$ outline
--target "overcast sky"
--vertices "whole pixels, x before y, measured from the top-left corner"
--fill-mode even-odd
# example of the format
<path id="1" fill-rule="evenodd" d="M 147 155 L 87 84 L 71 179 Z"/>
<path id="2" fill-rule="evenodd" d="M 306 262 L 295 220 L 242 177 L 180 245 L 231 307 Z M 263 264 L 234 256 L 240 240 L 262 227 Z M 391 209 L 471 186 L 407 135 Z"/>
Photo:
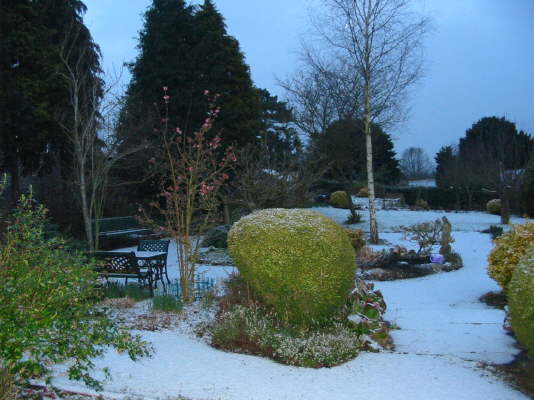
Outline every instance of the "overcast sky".
<path id="1" fill-rule="evenodd" d="M 433 20 L 434 29 L 428 36 L 425 46 L 426 74 L 414 89 L 409 101 L 411 108 L 409 121 L 391 131 L 398 154 L 410 146 L 423 147 L 431 158 L 441 146 L 456 143 L 469 127 L 483 116 L 504 116 L 532 135 L 534 131 L 534 0 L 415 0 L 424 5 L 426 12 Z M 276 77 L 284 78 L 298 67 L 299 38 L 306 32 L 308 0 L 214 0 L 226 20 L 228 32 L 239 41 L 248 63 L 256 86 L 267 89 L 283 99 L 284 91 L 276 85 Z M 102 51 L 105 70 L 119 69 L 124 61 L 133 61 L 136 56 L 137 34 L 143 23 L 142 15 L 152 0 L 85 0 L 88 10 L 84 20 Z"/>

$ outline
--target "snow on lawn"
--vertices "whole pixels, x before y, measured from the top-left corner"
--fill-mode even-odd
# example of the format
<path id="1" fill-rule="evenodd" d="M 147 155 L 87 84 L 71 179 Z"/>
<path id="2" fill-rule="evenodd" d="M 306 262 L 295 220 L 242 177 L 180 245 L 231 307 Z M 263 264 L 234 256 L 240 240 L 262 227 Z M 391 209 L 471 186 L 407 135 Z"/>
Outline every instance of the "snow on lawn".
<path id="1" fill-rule="evenodd" d="M 463 256 L 465 266 L 461 270 L 421 278 L 374 283 L 383 293 L 388 306 L 386 317 L 401 328 L 392 332 L 396 347 L 394 351 L 361 354 L 354 360 L 333 368 L 311 369 L 287 366 L 259 357 L 222 352 L 214 349 L 182 329 L 159 332 L 142 332 L 143 337 L 153 343 L 155 350 L 153 357 L 135 363 L 111 350 L 101 359 L 96 360 L 97 372 L 108 365 L 113 379 L 105 384 L 105 395 L 116 398 L 164 399 L 181 395 L 192 399 L 249 400 L 302 400 L 407 399 L 416 400 L 465 399 L 502 400 L 527 398 L 479 366 L 479 362 L 501 363 L 510 361 L 517 352 L 513 340 L 502 328 L 504 313 L 479 302 L 478 298 L 486 292 L 499 289 L 486 273 L 486 259 L 491 247 L 489 235 L 475 232 L 497 222 L 492 216 L 481 213 L 447 213 L 455 231 L 453 248 Z M 387 215 L 379 214 L 382 226 L 405 225 L 434 219 L 444 214 L 436 212 L 391 211 Z M 59 369 L 54 383 L 62 388 L 89 392 L 81 384 L 69 381 Z M 234 268 L 201 266 L 209 277 L 223 277 Z M 178 276 L 175 252 L 171 246 L 169 257 L 169 272 L 174 277 Z M 387 233 L 382 236 L 392 243 L 400 242 L 400 233 Z M 339 213 L 323 207 L 322 212 L 341 222 Z M 386 221 L 386 215 L 396 222 Z"/>
<path id="2" fill-rule="evenodd" d="M 489 228 L 490 225 L 500 225 L 500 216 L 490 214 L 482 212 L 448 212 L 435 210 L 427 211 L 413 211 L 408 209 L 390 210 L 377 209 L 377 216 L 378 227 L 380 232 L 395 232 L 400 225 L 410 225 L 423 222 L 433 221 L 444 216 L 448 218 L 452 226 L 453 231 L 475 232 Z M 317 211 L 331 218 L 342 225 L 349 215 L 349 210 L 340 209 L 331 207 L 314 207 L 313 210 Z M 359 228 L 369 232 L 369 217 L 367 209 L 358 211 L 362 216 L 363 222 L 349 226 L 353 228 Z M 515 224 L 524 222 L 524 218 L 512 217 L 510 222 Z"/>

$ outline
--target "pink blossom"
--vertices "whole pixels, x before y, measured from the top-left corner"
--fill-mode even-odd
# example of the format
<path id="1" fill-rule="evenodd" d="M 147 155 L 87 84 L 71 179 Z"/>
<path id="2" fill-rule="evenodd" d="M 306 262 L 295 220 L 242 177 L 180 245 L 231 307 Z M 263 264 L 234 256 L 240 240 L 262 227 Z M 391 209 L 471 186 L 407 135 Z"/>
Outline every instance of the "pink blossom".
<path id="1" fill-rule="evenodd" d="M 170 96 L 166 95 L 162 97 L 164 98 L 162 99 L 164 99 L 167 104 L 168 100 L 169 102 Z"/>
<path id="2" fill-rule="evenodd" d="M 167 86 L 163 86 L 163 90 L 166 91 L 168 90 L 168 87 Z"/>
<path id="3" fill-rule="evenodd" d="M 176 133 L 180 135 L 181 133 L 182 135 L 182 130 L 178 127 L 176 127 Z"/>
<path id="4" fill-rule="evenodd" d="M 205 96 L 208 96 L 209 94 L 209 90 L 205 89 L 207 90 L 203 90 L 205 91 L 203 92 Z"/>

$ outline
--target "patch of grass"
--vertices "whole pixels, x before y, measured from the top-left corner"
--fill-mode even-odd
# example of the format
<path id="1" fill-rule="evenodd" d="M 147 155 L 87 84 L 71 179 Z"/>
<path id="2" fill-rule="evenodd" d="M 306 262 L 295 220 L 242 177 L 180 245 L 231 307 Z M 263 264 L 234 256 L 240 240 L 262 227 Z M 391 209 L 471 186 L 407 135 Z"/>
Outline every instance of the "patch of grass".
<path id="1" fill-rule="evenodd" d="M 135 301 L 141 301 L 147 299 L 151 297 L 149 290 L 136 284 L 132 284 L 124 285 L 120 283 L 116 282 L 109 282 L 101 288 L 101 293 L 103 298 L 112 299 L 122 298 L 127 297 Z"/>
<path id="2" fill-rule="evenodd" d="M 166 294 L 161 295 L 156 295 L 152 300 L 152 309 L 156 311 L 179 313 L 183 310 L 183 305 L 182 300 L 172 295 Z"/>

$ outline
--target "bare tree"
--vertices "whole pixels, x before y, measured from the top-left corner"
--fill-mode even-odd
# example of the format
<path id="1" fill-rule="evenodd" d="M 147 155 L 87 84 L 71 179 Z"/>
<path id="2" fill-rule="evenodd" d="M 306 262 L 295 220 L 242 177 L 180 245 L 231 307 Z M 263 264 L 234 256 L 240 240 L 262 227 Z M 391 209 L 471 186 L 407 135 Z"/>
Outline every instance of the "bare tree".
<path id="1" fill-rule="evenodd" d="M 407 179 L 420 179 L 432 176 L 433 169 L 431 161 L 423 149 L 419 147 L 411 147 L 403 151 L 400 162 L 400 166 L 404 177 Z"/>
<path id="2" fill-rule="evenodd" d="M 366 138 L 367 170 L 369 194 L 370 229 L 371 242 L 375 243 L 379 242 L 376 214 L 372 151 L 371 125 L 376 124 L 384 128 L 401 121 L 405 118 L 405 100 L 409 89 L 421 75 L 422 56 L 421 41 L 428 28 L 428 20 L 411 11 L 408 0 L 325 0 L 312 20 L 317 43 L 321 44 L 321 59 L 338 60 L 335 65 L 343 65 L 347 74 L 345 82 L 358 82 L 359 93 L 357 98 L 362 100 L 355 106 L 360 112 Z"/>
<path id="3" fill-rule="evenodd" d="M 118 151 L 118 143 L 113 133 L 114 121 L 119 103 L 113 93 L 113 91 L 120 78 L 113 79 L 111 84 L 105 84 L 103 78 L 87 68 L 89 56 L 86 49 L 75 48 L 76 36 L 80 32 L 73 28 L 65 39 L 60 52 L 61 67 L 58 71 L 68 88 L 70 107 L 69 112 L 58 116 L 58 121 L 64 132 L 69 142 L 73 166 L 74 182 L 78 188 L 85 231 L 90 250 L 98 249 L 98 225 L 93 229 L 92 220 L 102 216 L 110 170 L 119 160 L 145 147 L 145 144 L 125 150 Z"/>

